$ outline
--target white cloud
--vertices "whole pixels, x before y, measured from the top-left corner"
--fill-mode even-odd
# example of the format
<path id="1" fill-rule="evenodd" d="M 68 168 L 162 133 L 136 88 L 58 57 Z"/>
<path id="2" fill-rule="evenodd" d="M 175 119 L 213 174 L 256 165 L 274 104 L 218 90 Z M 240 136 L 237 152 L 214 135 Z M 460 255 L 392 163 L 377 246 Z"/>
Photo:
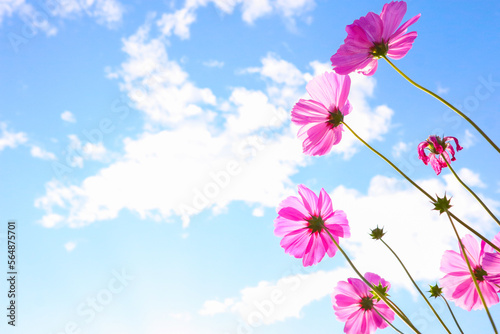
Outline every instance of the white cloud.
<path id="1" fill-rule="evenodd" d="M 13 148 L 17 147 L 17 146 L 26 142 L 27 142 L 28 138 L 26 134 L 22 132 L 12 132 L 8 130 L 7 129 L 7 124 L 3 122 L 0 122 L 0 133 L 1 131 L 0 140 L 0 151 L 4 150 L 6 147 Z"/>
<path id="2" fill-rule="evenodd" d="M 276 83 L 280 84 L 284 84 L 292 86 L 298 86 L 303 85 L 306 81 L 306 75 L 302 73 L 291 63 L 281 59 L 276 55 L 270 52 L 267 56 L 261 59 L 262 67 L 255 67 L 246 69 L 244 72 L 251 73 L 260 73 L 264 77 L 270 79 Z"/>
<path id="3" fill-rule="evenodd" d="M 72 227 L 81 226 L 100 220 L 115 218 L 121 209 L 127 209 L 137 213 L 143 218 L 159 218 L 167 220 L 173 215 L 182 217 L 185 225 L 189 222 L 189 217 L 205 209 L 211 208 L 216 211 L 226 207 L 229 202 L 237 200 L 271 206 L 290 190 L 287 186 L 291 184 L 289 177 L 297 171 L 297 165 L 303 163 L 304 158 L 290 133 L 269 141 L 259 135 L 241 137 L 226 133 L 216 136 L 212 135 L 203 124 L 192 123 L 188 126 L 172 131 L 163 131 L 153 134 L 144 133 L 138 140 L 125 139 L 125 154 L 120 160 L 83 181 L 80 186 L 68 186 L 56 181 L 47 183 L 47 194 L 36 201 L 36 206 L 45 210 L 48 216 L 66 207 L 67 212 L 65 222 Z"/>
<path id="4" fill-rule="evenodd" d="M 76 248 L 77 244 L 78 243 L 74 242 L 71 241 L 64 244 L 65 249 L 69 252 L 73 251 Z"/>
<path id="5" fill-rule="evenodd" d="M 109 157 L 109 153 L 102 143 L 95 144 L 88 142 L 83 146 L 84 158 L 91 160 L 99 161 L 103 162 L 108 160 L 107 158 Z"/>
<path id="6" fill-rule="evenodd" d="M 74 115 L 69 111 L 64 111 L 61 115 L 61 119 L 67 122 L 74 123 L 76 122 L 76 119 Z"/>
<path id="7" fill-rule="evenodd" d="M 0 3 L 0 23 L 5 16 L 11 16 L 22 7 L 26 5 L 24 0 L 5 0 Z"/>
<path id="8" fill-rule="evenodd" d="M 211 209 L 214 214 L 220 214 L 231 201 L 242 201 L 258 208 L 272 207 L 286 195 L 293 193 L 291 177 L 310 160 L 302 152 L 301 142 L 296 138 L 296 128 L 289 123 L 289 110 L 304 93 L 304 84 L 311 74 L 301 72 L 293 65 L 271 54 L 262 59 L 262 66 L 252 69 L 266 80 L 267 91 L 251 90 L 241 87 L 232 87 L 229 98 L 216 98 L 209 89 L 198 87 L 188 80 L 188 75 L 176 61 L 169 60 L 163 38 L 149 38 L 149 25 L 147 24 L 130 37 L 123 40 L 123 50 L 129 56 L 119 70 L 109 76 L 122 80 L 120 85 L 146 117 L 145 132 L 135 138 L 126 138 L 123 143 L 124 155 L 113 158 L 115 162 L 83 180 L 79 185 L 69 185 L 56 181 L 48 182 L 45 196 L 36 199 L 36 206 L 46 211 L 41 221 L 47 227 L 65 224 L 74 227 L 86 225 L 96 221 L 116 218 L 121 210 L 129 210 L 144 219 L 168 221 L 180 216 L 184 226 L 188 225 L 191 217 L 206 209 Z M 374 78 L 354 77 L 350 100 L 356 108 L 347 120 L 367 140 L 379 139 L 388 129 L 392 112 L 388 107 L 380 106 L 372 110 L 366 100 L 372 93 L 375 83 Z M 82 153 L 74 158 L 73 166 L 83 167 L 83 158 L 104 158 L 106 154 L 104 147 L 83 145 L 75 135 L 70 135 L 71 146 Z M 353 155 L 359 143 L 346 135 L 336 152 L 348 157 Z M 328 65 L 315 62 L 311 64 L 315 72 Z M 218 111 L 220 118 L 215 122 L 213 116 Z M 216 109 L 220 105 L 221 110 L 213 111 L 207 108 Z"/>
<path id="9" fill-rule="evenodd" d="M 45 160 L 56 160 L 56 157 L 53 153 L 46 151 L 41 148 L 37 146 L 32 146 L 30 152 L 33 157 L 38 158 Z"/>
<path id="10" fill-rule="evenodd" d="M 211 67 L 222 68 L 224 66 L 224 62 L 215 60 L 209 60 L 204 62 L 203 61 L 203 65 L 207 67 Z"/>
<path id="11" fill-rule="evenodd" d="M 234 300 L 229 298 L 228 298 L 221 302 L 214 300 L 210 300 L 205 302 L 202 308 L 198 313 L 205 316 L 209 315 L 209 316 L 217 314 L 226 312 L 230 306 L 234 305 Z"/>
<path id="12" fill-rule="evenodd" d="M 450 90 L 450 88 L 448 87 L 443 87 L 439 82 L 437 85 L 437 93 L 438 95 L 447 94 Z"/>
<path id="13" fill-rule="evenodd" d="M 461 168 L 458 172 L 459 177 L 463 180 L 462 181 L 470 187 L 486 188 L 486 184 L 485 184 L 481 181 L 480 176 L 479 174 L 475 173 L 471 170 L 466 168 Z"/>
<path id="14" fill-rule="evenodd" d="M 400 265 L 385 246 L 379 241 L 372 240 L 368 235 L 371 229 L 382 226 L 386 232 L 384 240 L 396 252 L 422 289 L 444 275 L 439 271 L 441 255 L 448 249 L 457 249 L 457 243 L 452 229 L 446 217 L 432 210 L 432 206 L 426 197 L 402 179 L 390 178 L 378 175 L 373 177 L 366 193 L 340 186 L 330 192 L 334 210 L 345 210 L 351 229 L 351 238 L 341 240 L 341 245 L 347 252 L 360 272 L 374 272 L 391 282 L 393 289 L 392 296 L 396 295 L 398 290 L 406 289 L 417 298 L 416 291 Z M 257 326 L 263 323 L 268 324 L 283 320 L 290 317 L 300 317 L 303 308 L 314 301 L 329 296 L 339 280 L 345 280 L 349 277 L 357 277 L 350 267 L 342 267 L 328 272 L 318 271 L 307 275 L 298 258 L 297 265 L 302 272 L 296 275 L 287 275 L 276 282 L 262 281 L 255 286 L 242 288 L 239 296 L 233 297 L 234 306 L 217 309 L 239 314 L 248 326 Z M 473 198 L 448 174 L 441 179 L 418 180 L 419 184 L 430 193 L 444 194 L 445 189 L 452 198 L 453 212 L 481 232 L 493 232 L 496 226 L 478 204 L 472 204 Z M 487 198 L 490 205 L 497 211 L 500 207 L 500 203 Z M 322 260 L 332 262 L 343 256 L 338 252 L 333 259 L 326 257 Z M 467 233 L 464 228 L 458 227 L 462 234 Z M 214 300 L 209 300 L 203 305 L 212 304 Z"/>
<path id="15" fill-rule="evenodd" d="M 190 25 L 196 21 L 196 15 L 194 9 L 192 8 L 185 7 L 173 13 L 167 13 L 162 15 L 161 19 L 157 21 L 157 24 L 164 35 L 169 36 L 173 33 L 182 39 L 188 39 L 190 36 Z"/>
<path id="16" fill-rule="evenodd" d="M 466 129 L 463 137 L 462 138 L 458 138 L 461 146 L 462 146 L 466 149 L 467 149 L 473 146 L 477 141 L 477 139 L 475 135 L 468 130 Z"/>
<path id="17" fill-rule="evenodd" d="M 181 122 L 188 116 L 207 117 L 207 112 L 203 113 L 202 107 L 206 105 L 211 106 L 215 105 L 216 99 L 211 90 L 207 88 L 200 89 L 188 80 L 188 75 L 177 62 L 169 60 L 166 51 L 164 42 L 161 38 L 155 39 L 149 39 L 149 24 L 140 28 L 137 33 L 128 38 L 123 40 L 123 50 L 129 57 L 119 70 L 114 73 L 110 73 L 108 77 L 117 77 L 122 78 L 121 89 L 127 92 L 129 97 L 135 104 L 136 108 L 144 112 L 152 123 L 167 125 Z"/>
<path id="18" fill-rule="evenodd" d="M 76 17 L 85 14 L 96 19 L 97 23 L 113 27 L 122 20 L 124 9 L 123 5 L 117 0 L 79 0 L 49 1 L 41 3 L 37 6 L 32 5 L 23 0 L 3 0 L 0 4 L 0 24 L 5 17 L 17 15 L 26 23 L 24 28 L 32 34 L 36 34 L 40 31 L 44 32 L 48 37 L 56 34 L 58 30 L 53 24 L 57 17 L 67 18 L 65 19 Z M 9 39 L 16 48 L 22 36 L 9 35 Z"/>
<path id="19" fill-rule="evenodd" d="M 96 144 L 89 142 L 82 143 L 78 136 L 74 134 L 70 134 L 72 135 L 68 135 L 69 143 L 67 149 L 64 153 L 66 162 L 70 167 L 74 167 L 83 168 L 85 160 L 90 160 L 102 162 L 108 162 L 114 155 L 109 152 L 104 146 L 102 142 Z"/>
<path id="20" fill-rule="evenodd" d="M 118 0 L 66 0 L 61 2 L 57 2 L 56 6 L 50 8 L 51 15 L 68 18 L 85 14 L 96 19 L 96 21 L 100 24 L 106 25 L 110 27 L 113 27 L 122 20 L 124 9 L 123 5 Z"/>
<path id="21" fill-rule="evenodd" d="M 231 14 L 237 5 L 241 5 L 241 10 L 242 20 L 248 24 L 252 24 L 259 18 L 273 14 L 281 16 L 290 29 L 295 29 L 295 18 L 302 17 L 309 12 L 315 7 L 315 0 L 217 0 L 191 0 L 185 2 L 184 7 L 170 13 L 164 13 L 156 23 L 165 36 L 170 36 L 174 34 L 182 39 L 188 39 L 190 36 L 190 27 L 196 20 L 196 12 L 199 8 L 212 4 L 221 11 L 227 14 Z M 309 17 L 307 21 L 311 21 Z"/>
<path id="22" fill-rule="evenodd" d="M 256 208 L 252 211 L 252 215 L 256 217 L 263 217 L 265 212 L 264 213 L 264 208 L 260 207 L 257 208 Z"/>
<path id="23" fill-rule="evenodd" d="M 232 132 L 239 134 L 247 134 L 259 129 L 267 127 L 280 127 L 287 118 L 287 112 L 282 108 L 278 108 L 274 105 L 270 103 L 266 94 L 260 91 L 250 91 L 244 88 L 236 88 L 233 91 L 229 100 L 235 105 L 237 113 L 236 115 L 230 115 L 227 119 L 227 128 L 230 128 Z"/>
<path id="24" fill-rule="evenodd" d="M 392 153 L 393 157 L 398 158 L 402 156 L 402 154 L 403 154 L 407 152 L 411 149 L 411 145 L 408 143 L 403 142 L 399 142 L 393 146 L 392 149 Z"/>
<path id="25" fill-rule="evenodd" d="M 192 317 L 192 315 L 188 312 L 180 312 L 176 313 L 170 313 L 169 316 L 170 317 L 174 319 L 175 319 L 188 322 L 189 321 L 191 321 Z"/>

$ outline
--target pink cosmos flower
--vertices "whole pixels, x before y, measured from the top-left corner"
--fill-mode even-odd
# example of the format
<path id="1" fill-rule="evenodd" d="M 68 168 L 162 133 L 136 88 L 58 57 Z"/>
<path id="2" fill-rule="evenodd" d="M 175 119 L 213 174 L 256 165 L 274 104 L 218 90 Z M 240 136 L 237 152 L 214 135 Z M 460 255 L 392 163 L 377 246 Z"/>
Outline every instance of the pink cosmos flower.
<path id="1" fill-rule="evenodd" d="M 443 289 L 443 293 L 446 298 L 455 302 L 456 305 L 469 311 L 483 308 L 483 304 L 476 289 L 472 278 L 470 274 L 464 257 L 462 251 L 459 253 L 451 250 L 447 250 L 442 257 L 440 270 L 446 274 L 440 281 Z M 494 261 L 486 266 L 484 264 L 484 258 L 487 253 L 494 253 L 493 248 L 482 241 L 480 247 L 474 237 L 470 235 L 465 235 L 462 239 L 465 248 L 476 279 L 483 295 L 487 305 L 490 306 L 499 302 L 498 291 L 500 290 L 496 284 L 497 281 L 495 276 L 490 274 L 489 270 L 496 267 L 496 273 L 500 273 L 500 269 L 495 265 Z"/>
<path id="2" fill-rule="evenodd" d="M 331 296 L 334 310 L 336 316 L 339 321 L 345 322 L 344 333 L 351 334 L 370 334 L 374 332 L 379 328 L 382 329 L 388 326 L 387 322 L 378 315 L 377 311 L 390 322 L 394 321 L 395 313 L 386 305 L 384 301 L 375 299 L 369 286 L 364 283 L 361 279 L 353 278 L 349 278 L 347 282 L 343 281 L 339 282 Z M 390 283 L 386 281 L 378 275 L 371 273 L 367 273 L 363 276 L 375 286 L 386 287 L 387 292 L 390 288 Z"/>
<path id="3" fill-rule="evenodd" d="M 404 57 L 412 47 L 413 42 L 417 36 L 417 31 L 406 33 L 409 26 L 413 24 L 420 18 L 420 14 L 410 19 L 398 28 L 407 10 L 407 4 L 403 1 L 393 2 L 385 4 L 380 16 L 370 11 L 366 16 L 362 17 L 346 27 L 347 37 L 336 53 L 331 58 L 332 65 L 336 73 L 345 75 L 355 71 L 369 76 L 375 74 L 377 67 L 379 58 L 386 55 L 391 58 L 396 59 L 400 59 Z"/>
<path id="4" fill-rule="evenodd" d="M 483 269 L 487 272 L 491 282 L 497 286 L 499 294 L 500 292 L 500 253 L 494 251 L 491 253 L 489 252 L 485 253 L 483 260 Z M 495 245 L 500 247 L 500 233 L 498 233 L 492 241 Z"/>
<path id="5" fill-rule="evenodd" d="M 459 145 L 458 139 L 454 137 L 448 136 L 442 139 L 438 136 L 432 135 L 426 141 L 422 142 L 418 145 L 418 150 L 419 158 L 426 165 L 430 162 L 432 167 L 438 176 L 439 175 L 443 167 L 448 167 L 444 159 L 449 163 L 456 160 L 455 155 L 455 151 L 453 147 L 449 141 L 453 140 L 455 142 L 458 152 L 464 148 Z M 429 155 L 425 155 L 425 151 L 426 147 L 429 151 Z"/>
<path id="6" fill-rule="evenodd" d="M 291 196 L 282 201 L 277 208 L 278 216 L 274 222 L 275 229 L 274 232 L 276 236 L 283 238 L 280 243 L 281 247 L 288 253 L 296 258 L 303 258 L 303 266 L 310 266 L 319 263 L 323 258 L 326 252 L 330 258 L 335 255 L 337 248 L 326 231 L 327 229 L 338 244 L 340 236 L 345 238 L 350 236 L 350 229 L 344 212 L 340 210 L 333 211 L 331 199 L 324 189 L 321 189 L 319 197 L 312 191 L 303 185 L 299 185 L 298 190 L 300 197 Z"/>
<path id="7" fill-rule="evenodd" d="M 292 110 L 292 122 L 302 127 L 299 129 L 298 136 L 303 142 L 303 153 L 310 155 L 323 155 L 329 153 L 333 145 L 338 144 L 342 137 L 343 127 L 341 123 L 345 115 L 349 114 L 352 108 L 347 98 L 349 93 L 351 81 L 349 77 L 338 75 L 332 72 L 325 72 L 323 75 L 316 77 L 309 82 L 306 89 L 313 100 L 307 100 L 301 99 L 295 105 Z"/>

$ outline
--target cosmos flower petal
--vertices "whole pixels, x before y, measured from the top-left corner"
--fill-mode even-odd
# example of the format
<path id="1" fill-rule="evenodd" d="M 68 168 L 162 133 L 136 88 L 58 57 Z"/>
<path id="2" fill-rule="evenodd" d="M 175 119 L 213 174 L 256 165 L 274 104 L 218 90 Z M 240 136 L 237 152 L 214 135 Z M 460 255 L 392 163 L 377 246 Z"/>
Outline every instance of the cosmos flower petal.
<path id="1" fill-rule="evenodd" d="M 310 214 L 315 216 L 318 212 L 317 204 L 319 199 L 317 195 L 315 193 L 305 186 L 301 184 L 302 185 L 298 185 L 298 192 L 301 197 L 305 207 Z"/>
<path id="2" fill-rule="evenodd" d="M 413 43 L 417 36 L 417 32 L 411 32 L 400 37 L 396 39 L 391 40 L 387 54 L 389 57 L 398 60 L 404 57 L 409 51 L 413 47 Z"/>
<path id="3" fill-rule="evenodd" d="M 381 20 L 383 23 L 383 32 L 382 37 L 384 41 L 388 41 L 391 36 L 396 31 L 398 27 L 401 23 L 404 16 L 407 10 L 407 4 L 404 2 L 396 2 L 392 2 L 384 5 L 382 11 L 380 15 Z"/>
<path id="4" fill-rule="evenodd" d="M 405 34 L 409 26 L 410 26 L 417 22 L 421 16 L 421 14 L 417 14 L 417 15 L 408 20 L 400 26 L 398 30 L 396 30 L 392 36 L 392 38 L 398 38 L 402 35 Z"/>
<path id="5" fill-rule="evenodd" d="M 319 102 L 325 106 L 327 110 L 333 111 L 333 109 L 343 107 L 347 100 L 351 83 L 349 76 L 341 76 L 331 72 L 325 72 L 323 75 L 313 78 L 307 85 L 306 89 L 312 99 Z"/>
<path id="6" fill-rule="evenodd" d="M 312 100 L 306 100 L 300 99 L 298 103 L 296 103 L 292 110 L 291 114 L 292 118 L 292 122 L 298 125 L 304 125 L 310 123 L 316 123 L 325 122 L 328 118 L 329 114 L 324 105 L 316 101 Z"/>

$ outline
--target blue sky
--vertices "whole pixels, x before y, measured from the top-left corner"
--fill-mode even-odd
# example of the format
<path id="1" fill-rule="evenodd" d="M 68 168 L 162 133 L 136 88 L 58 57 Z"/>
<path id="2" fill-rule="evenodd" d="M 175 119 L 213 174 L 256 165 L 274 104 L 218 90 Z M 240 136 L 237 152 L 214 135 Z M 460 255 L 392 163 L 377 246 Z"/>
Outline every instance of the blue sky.
<path id="1" fill-rule="evenodd" d="M 342 332 L 343 324 L 335 319 L 329 295 L 339 280 L 355 277 L 340 254 L 313 267 L 303 269 L 301 261 L 285 254 L 273 232 L 276 205 L 303 184 L 317 192 L 323 187 L 332 197 L 334 208 L 346 211 L 353 235 L 342 243 L 362 272 L 374 271 L 392 283 L 391 296 L 426 334 L 443 332 L 388 251 L 368 237 L 369 230 L 379 225 L 389 230 L 385 240 L 400 254 L 423 289 L 443 276 L 438 267 L 445 249 L 458 249 L 447 220 L 431 210 L 429 202 L 389 167 L 346 132 L 341 143 L 327 156 L 311 158 L 302 154 L 296 126 L 289 123 L 290 110 L 299 98 L 307 98 L 305 86 L 311 78 L 330 69 L 329 59 L 345 38 L 345 26 L 370 11 L 381 12 L 384 1 L 244 0 L 138 1 L 104 0 L 39 1 L 9 0 L 0 4 L 0 94 L 2 102 L 0 109 L 0 209 L 3 227 L 10 218 L 18 221 L 19 281 L 18 329 L 0 323 L 6 333 L 170 333 L 177 334 Z M 446 170 L 439 176 L 418 160 L 416 146 L 431 134 L 456 136 L 466 149 L 458 153 L 454 167 L 496 214 L 500 213 L 500 158 L 469 125 L 437 101 L 414 88 L 382 61 L 374 77 L 353 76 L 350 100 L 354 110 L 345 121 L 431 193 L 453 195 L 454 212 L 491 239 L 500 229 Z M 494 1 L 408 1 L 407 19 L 421 12 L 422 17 L 413 27 L 419 34 L 410 53 L 396 64 L 419 83 L 439 93 L 472 117 L 495 142 L 500 143 L 500 75 L 496 54 L 500 46 L 500 4 Z M 491 332 L 484 311 L 467 312 L 454 307 L 465 331 Z M 455 328 L 441 302 L 436 302 L 451 328 Z M 500 326 L 500 305 L 490 309 Z M 283 294 L 281 303 L 268 302 L 275 293 Z M 400 320 L 394 323 L 407 332 Z M 0 235 L 5 242 L 5 226 Z"/>

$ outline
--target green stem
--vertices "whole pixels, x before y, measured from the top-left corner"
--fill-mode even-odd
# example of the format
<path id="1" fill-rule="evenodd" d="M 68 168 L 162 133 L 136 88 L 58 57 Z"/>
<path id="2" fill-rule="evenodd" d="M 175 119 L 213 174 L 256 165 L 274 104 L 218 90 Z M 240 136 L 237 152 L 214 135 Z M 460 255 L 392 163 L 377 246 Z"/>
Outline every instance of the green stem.
<path id="1" fill-rule="evenodd" d="M 383 155 L 376 150 L 365 141 L 356 133 L 344 122 L 341 123 L 359 140 L 373 152 L 380 157 L 385 161 L 392 167 L 402 176 L 407 180 L 415 187 L 419 190 L 426 196 L 434 203 L 437 200 L 434 198 L 423 189 L 419 186 L 410 178 L 405 174 Z M 499 252 L 500 252 L 500 247 L 498 247 L 467 224 L 454 215 L 453 213 L 449 212 L 450 215 L 458 222 L 472 233 L 474 234 L 493 248 Z"/>
<path id="2" fill-rule="evenodd" d="M 451 334 L 450 330 L 447 327 L 439 316 L 436 311 L 430 303 L 416 283 L 407 269 L 401 260 L 398 256 L 388 244 L 381 238 L 380 241 L 389 249 L 399 262 L 410 279 L 413 284 L 416 288 L 427 304 L 438 319 L 439 321 L 448 333 Z"/>
<path id="3" fill-rule="evenodd" d="M 495 333 L 498 334 L 496 327 L 488 308 L 483 295 L 480 288 L 478 284 L 474 273 L 470 264 L 470 262 L 467 255 L 467 252 L 462 242 L 451 217 L 447 212 L 448 217 L 452 226 L 459 243 L 463 255 L 468 267 L 469 272 L 471 276 L 477 291 L 484 306 Z"/>
<path id="4" fill-rule="evenodd" d="M 336 240 L 334 238 L 331 234 L 327 227 L 323 228 L 327 233 L 339 251 L 341 252 L 352 268 L 365 284 L 366 284 L 371 288 L 374 293 L 376 293 L 376 289 L 358 270 Z M 377 295 L 382 299 L 383 299 L 387 306 L 391 308 L 415 333 L 421 334 L 415 327 L 404 313 L 396 307 L 394 307 L 392 301 L 390 303 L 386 296 L 382 295 Z"/>
<path id="5" fill-rule="evenodd" d="M 448 102 L 444 99 L 438 95 L 418 84 L 411 79 L 405 74 L 397 67 L 384 55 L 383 58 L 401 75 L 408 81 L 416 87 L 427 93 L 440 101 L 458 114 L 472 125 L 490 144 L 499 154 L 500 152 L 500 148 L 482 131 L 480 127 L 475 124 L 469 117 Z"/>
<path id="6" fill-rule="evenodd" d="M 481 205 L 495 221 L 500 226 L 500 222 L 496 217 L 490 210 L 483 202 L 475 193 L 474 191 L 465 184 L 454 170 L 451 165 L 443 155 L 444 154 L 439 154 L 446 163 L 450 170 L 463 187 L 467 189 L 476 199 Z"/>
<path id="7" fill-rule="evenodd" d="M 345 126 L 346 126 L 349 131 L 359 140 L 372 151 L 381 158 L 385 161 L 392 167 L 401 175 L 415 187 L 419 190 L 425 195 L 433 202 L 437 201 L 434 197 L 429 194 L 417 184 L 397 167 L 389 160 L 382 154 L 376 150 L 365 141 L 356 133 L 344 122 L 341 123 Z"/>
<path id="8" fill-rule="evenodd" d="M 494 249 L 499 252 L 500 252 L 500 247 L 496 245 L 483 236 L 472 228 L 457 217 L 452 213 L 453 212 L 448 211 L 449 215 L 456 221 L 458 222 L 467 229 L 478 237 L 485 242 Z"/>
<path id="9" fill-rule="evenodd" d="M 443 295 L 440 295 L 446 304 L 456 324 L 461 333 L 464 334 L 454 314 L 449 304 L 446 299 Z"/>

